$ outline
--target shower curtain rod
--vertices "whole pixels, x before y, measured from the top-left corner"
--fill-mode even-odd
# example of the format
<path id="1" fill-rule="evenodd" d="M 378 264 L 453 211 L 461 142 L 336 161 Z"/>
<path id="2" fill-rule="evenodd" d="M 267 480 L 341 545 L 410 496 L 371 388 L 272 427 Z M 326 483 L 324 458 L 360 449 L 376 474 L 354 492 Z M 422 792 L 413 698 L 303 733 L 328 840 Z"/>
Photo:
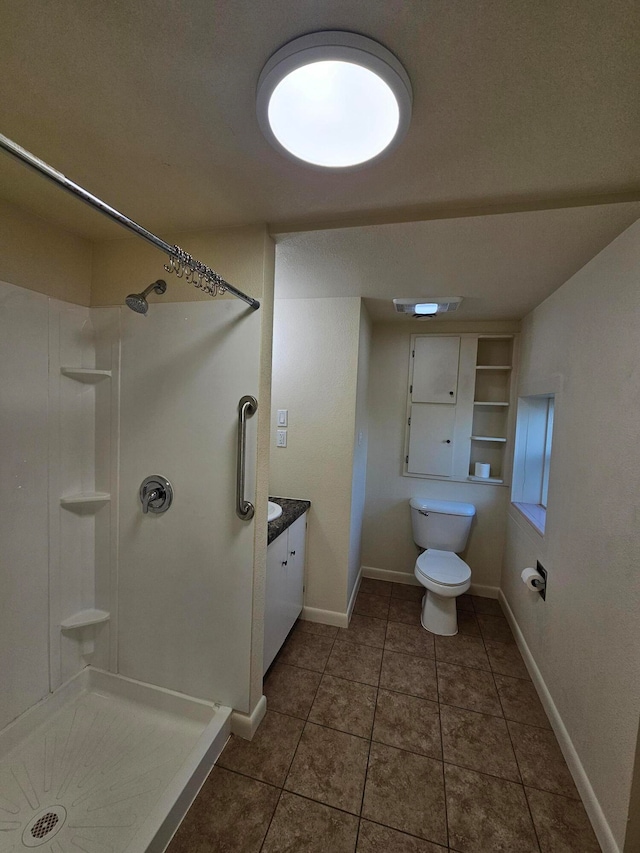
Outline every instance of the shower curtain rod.
<path id="1" fill-rule="evenodd" d="M 169 255 L 169 262 L 163 266 L 167 272 L 173 272 L 179 277 L 184 276 L 188 282 L 212 296 L 227 292 L 247 303 L 252 309 L 260 308 L 260 302 L 234 287 L 207 265 L 195 259 L 188 253 L 176 245 L 172 246 L 160 238 L 83 188 L 43 161 L 0 133 L 0 148 L 4 150 L 120 225 L 126 228 Z"/>

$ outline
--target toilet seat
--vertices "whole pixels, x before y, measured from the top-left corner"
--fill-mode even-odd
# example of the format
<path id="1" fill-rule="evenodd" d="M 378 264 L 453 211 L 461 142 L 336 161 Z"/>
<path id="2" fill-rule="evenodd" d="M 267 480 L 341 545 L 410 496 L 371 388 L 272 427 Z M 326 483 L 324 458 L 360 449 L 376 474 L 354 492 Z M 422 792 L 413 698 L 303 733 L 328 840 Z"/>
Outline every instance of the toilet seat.
<path id="1" fill-rule="evenodd" d="M 467 564 L 453 552 L 434 549 L 428 549 L 418 557 L 416 564 L 416 574 L 422 575 L 426 580 L 449 587 L 453 587 L 468 583 L 471 577 L 471 570 Z"/>

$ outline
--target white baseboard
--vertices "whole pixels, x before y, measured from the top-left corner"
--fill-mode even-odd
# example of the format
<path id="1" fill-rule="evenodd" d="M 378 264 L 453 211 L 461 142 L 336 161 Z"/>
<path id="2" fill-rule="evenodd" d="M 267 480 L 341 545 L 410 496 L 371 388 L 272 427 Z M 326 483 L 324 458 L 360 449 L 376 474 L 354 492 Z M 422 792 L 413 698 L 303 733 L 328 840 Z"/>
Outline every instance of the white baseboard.
<path id="1" fill-rule="evenodd" d="M 260 723 L 266 714 L 267 706 L 266 696 L 262 695 L 252 712 L 248 714 L 233 711 L 231 715 L 231 733 L 248 740 L 252 739 Z"/>
<path id="2" fill-rule="evenodd" d="M 366 566 L 361 566 L 361 576 L 363 577 L 416 586 L 421 586 L 413 574 L 406 573 Z"/>
<path id="3" fill-rule="evenodd" d="M 512 611 L 502 591 L 499 590 L 499 599 L 538 694 L 545 709 L 577 788 L 581 796 L 595 833 L 604 853 L 623 853 L 616 841 L 564 723 L 529 648 Z"/>
<path id="4" fill-rule="evenodd" d="M 302 620 L 346 628 L 349 624 L 349 614 L 336 611 L 332 611 L 304 606 L 300 617 Z"/>
<path id="5" fill-rule="evenodd" d="M 358 573 L 351 596 L 349 602 L 347 611 L 347 615 L 348 623 L 350 622 L 355 604 L 356 599 L 360 588 L 362 577 L 362 566 Z"/>
<path id="6" fill-rule="evenodd" d="M 496 587 L 485 585 L 471 583 L 469 590 L 469 594 L 495 599 L 499 599 L 499 595 L 500 591 L 499 587 Z"/>
<path id="7" fill-rule="evenodd" d="M 358 574 L 348 605 L 347 612 L 345 613 L 304 606 L 300 617 L 302 620 L 345 628 L 348 628 L 355 604 L 355 601 L 359 590 L 362 576 L 362 568 Z"/>
<path id="8" fill-rule="evenodd" d="M 366 566 L 361 566 L 361 575 L 364 577 L 409 585 L 420 586 L 418 581 L 413 574 L 406 573 Z M 471 583 L 469 592 L 473 594 L 494 599 L 498 599 L 499 593 L 499 588 L 491 586 L 476 584 Z"/>

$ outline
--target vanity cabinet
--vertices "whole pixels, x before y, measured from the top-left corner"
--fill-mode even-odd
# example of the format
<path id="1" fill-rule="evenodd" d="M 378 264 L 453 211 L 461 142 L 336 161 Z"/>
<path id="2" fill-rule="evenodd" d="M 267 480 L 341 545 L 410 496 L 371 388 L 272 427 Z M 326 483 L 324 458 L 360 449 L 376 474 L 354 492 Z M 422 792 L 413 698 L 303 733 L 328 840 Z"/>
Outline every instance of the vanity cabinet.
<path id="1" fill-rule="evenodd" d="M 263 672 L 266 672 L 303 609 L 305 552 L 307 513 L 304 513 L 276 538 L 272 541 L 267 550 L 264 632 Z"/>

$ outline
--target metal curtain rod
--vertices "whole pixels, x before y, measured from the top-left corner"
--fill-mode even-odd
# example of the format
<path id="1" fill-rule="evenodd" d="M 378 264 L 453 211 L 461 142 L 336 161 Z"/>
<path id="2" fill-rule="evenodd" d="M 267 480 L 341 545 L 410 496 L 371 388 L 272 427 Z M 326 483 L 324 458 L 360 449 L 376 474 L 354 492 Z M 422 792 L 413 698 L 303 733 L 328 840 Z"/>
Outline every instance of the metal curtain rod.
<path id="1" fill-rule="evenodd" d="M 179 277 L 185 276 L 187 281 L 211 296 L 215 296 L 221 293 L 228 292 L 247 303 L 251 308 L 257 309 L 261 306 L 259 301 L 247 295 L 230 284 L 210 267 L 195 259 L 188 253 L 176 245 L 172 246 L 118 211 L 76 183 L 5 136 L 0 133 L 0 147 L 4 150 L 114 221 L 146 240 L 169 256 L 169 262 L 163 266 L 167 272 L 173 272 Z"/>

